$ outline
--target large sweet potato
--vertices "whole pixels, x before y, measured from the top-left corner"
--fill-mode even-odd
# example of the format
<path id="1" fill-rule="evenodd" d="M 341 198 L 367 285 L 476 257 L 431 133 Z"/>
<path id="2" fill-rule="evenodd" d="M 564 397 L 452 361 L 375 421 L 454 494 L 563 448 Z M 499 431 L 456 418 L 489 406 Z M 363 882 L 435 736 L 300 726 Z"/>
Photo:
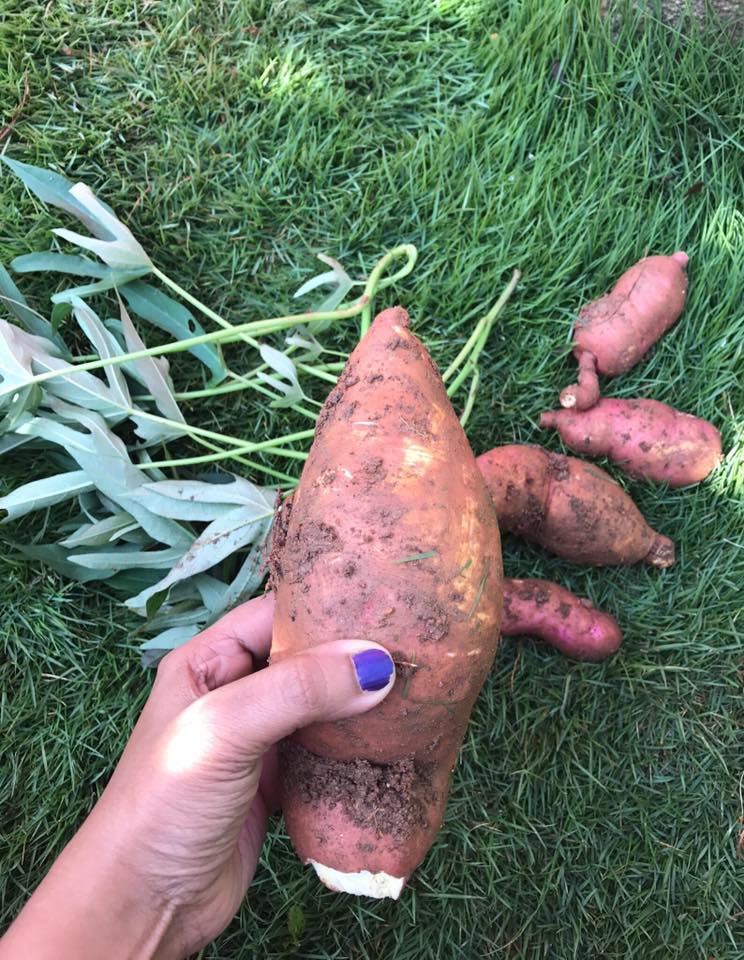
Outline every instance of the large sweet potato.
<path id="1" fill-rule="evenodd" d="M 547 451 L 538 446 L 506 445 L 494 449 L 478 457 L 478 465 L 485 478 L 495 506 L 501 528 L 537 543 L 552 552 L 574 562 L 598 565 L 628 564 L 643 561 L 658 567 L 667 567 L 674 563 L 674 544 L 670 539 L 655 532 L 647 523 L 629 496 L 607 473 L 595 465 Z"/>
<path id="2" fill-rule="evenodd" d="M 283 751 L 283 806 L 288 830 L 301 860 L 312 863 L 323 880 L 337 890 L 395 897 L 434 839 L 443 816 L 451 773 L 474 700 L 491 665 L 498 641 L 502 602 L 502 574 L 497 520 L 486 488 L 438 373 L 420 342 L 409 332 L 407 312 L 397 307 L 380 314 L 349 360 L 320 415 L 313 445 L 288 511 L 277 521 L 271 573 L 276 594 L 272 660 L 336 638 L 370 639 L 387 647 L 396 662 L 398 681 L 383 703 L 361 717 L 311 727 L 297 733 Z"/>
<path id="3" fill-rule="evenodd" d="M 546 412 L 541 417 L 540 426 L 556 429 L 567 446 L 578 452 L 592 456 L 606 456 L 625 472 L 632 476 L 666 483 L 675 488 L 702 481 L 720 461 L 722 453 L 721 438 L 717 429 L 708 421 L 679 411 L 663 403 L 649 399 L 603 399 L 591 409 L 584 411 L 563 410 Z"/>
<path id="4" fill-rule="evenodd" d="M 589 409 L 599 400 L 600 393 L 597 372 L 611 377 L 626 372 L 638 362 L 650 348 L 677 320 L 684 307 L 687 290 L 686 266 L 689 258 L 683 251 L 679 251 L 670 256 L 653 256 L 642 259 L 623 274 L 608 294 L 581 308 L 574 329 L 574 354 L 579 364 L 579 382 L 564 389 L 559 396 L 562 407 L 580 410 Z"/>
<path id="5" fill-rule="evenodd" d="M 622 634 L 616 620 L 610 615 L 593 607 L 590 601 L 576 596 L 566 589 L 550 581 L 539 579 L 508 579 L 504 580 L 504 608 L 501 631 L 503 636 L 534 636 L 545 641 L 566 655 L 579 660 L 598 661 L 606 658 L 617 651 L 622 641 Z"/>

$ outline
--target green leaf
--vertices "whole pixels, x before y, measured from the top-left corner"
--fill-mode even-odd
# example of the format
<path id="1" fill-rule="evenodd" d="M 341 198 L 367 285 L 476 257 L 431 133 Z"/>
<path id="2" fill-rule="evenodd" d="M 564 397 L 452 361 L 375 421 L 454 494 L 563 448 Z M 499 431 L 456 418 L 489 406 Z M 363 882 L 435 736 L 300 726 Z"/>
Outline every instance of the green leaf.
<path id="1" fill-rule="evenodd" d="M 205 574 L 200 574 L 191 579 L 198 592 L 202 602 L 207 611 L 212 614 L 214 610 L 222 607 L 224 597 L 228 589 L 228 585 L 215 577 Z"/>
<path id="2" fill-rule="evenodd" d="M 130 570 L 122 570 L 106 580 L 106 586 L 122 594 L 126 597 L 137 593 L 156 582 L 159 578 L 159 571 L 155 570 L 132 569 Z"/>
<path id="3" fill-rule="evenodd" d="M 113 240 L 115 235 L 107 224 L 102 221 L 96 211 L 90 210 L 77 198 L 71 193 L 74 184 L 62 176 L 52 171 L 5 157 L 1 160 L 19 177 L 27 188 L 45 203 L 62 209 L 78 218 L 95 236 L 107 240 Z M 100 207 L 113 218 L 113 210 L 101 202 Z"/>
<path id="4" fill-rule="evenodd" d="M 79 325 L 92 344 L 101 359 L 109 359 L 122 355 L 123 351 L 113 336 L 103 325 L 100 319 L 86 303 L 78 298 L 71 300 L 73 307 L 73 314 Z M 123 373 L 118 365 L 108 365 L 103 368 L 114 402 L 119 404 L 126 409 L 131 407 L 132 403 L 128 388 Z"/>
<path id="5" fill-rule="evenodd" d="M 11 435 L 8 435 L 0 437 L 0 456 L 16 448 L 29 442 L 32 438 L 25 436 Z"/>
<path id="6" fill-rule="evenodd" d="M 148 273 L 152 268 L 152 263 L 142 247 L 130 231 L 113 213 L 110 208 L 100 202 L 90 188 L 85 183 L 75 183 L 69 190 L 69 195 L 83 207 L 88 215 L 93 218 L 109 233 L 111 238 L 99 239 L 97 231 L 91 230 L 96 234 L 95 238 L 87 237 L 64 228 L 54 228 L 53 233 L 83 248 L 94 252 L 111 267 L 115 269 L 132 270 L 144 269 Z"/>
<path id="7" fill-rule="evenodd" d="M 104 279 L 88 284 L 62 290 L 52 295 L 51 300 L 55 306 L 71 302 L 73 298 L 84 299 L 92 295 L 106 292 L 112 289 L 118 288 L 150 272 L 146 270 L 108 270 Z"/>
<path id="8" fill-rule="evenodd" d="M 208 612 L 200 602 L 194 607 L 192 601 L 187 601 L 174 605 L 168 605 L 163 607 L 155 617 L 144 625 L 142 630 L 148 632 L 157 632 L 165 628 L 187 626 L 202 629 L 208 617 Z"/>
<path id="9" fill-rule="evenodd" d="M 22 387 L 36 374 L 54 370 L 61 374 L 45 383 L 46 390 L 50 395 L 121 420 L 126 415 L 104 382 L 86 371 L 80 371 L 57 355 L 56 345 L 49 340 L 29 333 L 12 324 L 0 319 L 0 373 L 3 382 L 0 388 L 0 400 L 3 394 L 11 394 Z"/>
<path id="10" fill-rule="evenodd" d="M 266 543 L 270 529 L 270 525 L 267 521 L 264 533 L 258 537 L 245 559 L 237 575 L 224 592 L 221 601 L 211 611 L 210 623 L 214 622 L 225 613 L 240 603 L 248 599 L 258 590 L 266 575 L 265 563 Z"/>
<path id="11" fill-rule="evenodd" d="M 6 409 L 6 414 L 0 421 L 0 435 L 13 431 L 20 422 L 23 415 L 34 413 L 42 402 L 43 394 L 40 384 L 29 384 L 12 395 Z"/>
<path id="12" fill-rule="evenodd" d="M 222 516 L 234 508 L 230 503 L 214 503 L 184 500 L 178 500 L 162 496 L 150 489 L 142 492 L 141 503 L 151 512 L 163 517 L 185 521 L 210 522 Z"/>
<path id="13" fill-rule="evenodd" d="M 171 628 L 165 630 L 154 637 L 144 642 L 140 647 L 141 650 L 149 650 L 168 651 L 184 644 L 194 637 L 201 630 L 196 626 L 180 626 Z"/>
<path id="14" fill-rule="evenodd" d="M 145 489 L 162 497 L 178 501 L 195 502 L 203 504 L 242 504 L 251 509 L 256 517 L 263 517 L 267 511 L 272 511 L 276 495 L 276 491 L 259 487 L 240 477 L 233 475 L 230 483 L 212 483 L 204 481 L 189 481 L 171 480 L 145 483 Z"/>
<path id="15" fill-rule="evenodd" d="M 316 308 L 318 312 L 328 312 L 334 310 L 343 300 L 353 285 L 353 282 L 340 263 L 333 258 L 320 253 L 317 258 L 327 265 L 333 267 L 330 271 L 314 276 L 304 283 L 293 295 L 295 299 L 299 298 L 321 286 L 333 285 L 337 288 Z"/>
<path id="16" fill-rule="evenodd" d="M 183 550 L 179 548 L 145 551 L 129 550 L 123 546 L 106 552 L 76 554 L 69 557 L 70 561 L 87 568 L 94 569 L 110 569 L 114 572 L 125 569 L 170 569 L 183 555 Z"/>
<path id="17" fill-rule="evenodd" d="M 131 463 L 124 443 L 113 434 L 101 417 L 96 414 L 57 402 L 54 409 L 81 424 L 87 432 L 81 432 L 59 422 L 37 418 L 19 428 L 24 434 L 42 438 L 63 447 L 86 473 L 101 493 L 135 518 L 143 529 L 153 540 L 170 545 L 187 548 L 193 539 L 186 530 L 173 520 L 152 514 L 142 503 L 141 494 L 147 477 Z"/>
<path id="18" fill-rule="evenodd" d="M 0 265 L 0 300 L 7 308 L 29 332 L 37 336 L 52 339 L 53 335 L 52 325 L 28 306 L 26 299 L 14 283 L 4 266 Z M 58 346 L 65 346 L 58 342 Z"/>
<path id="19" fill-rule="evenodd" d="M 212 522 L 197 538 L 166 577 L 153 587 L 126 602 L 128 606 L 140 610 L 144 609 L 149 597 L 156 592 L 168 588 L 181 581 L 210 569 L 226 557 L 265 535 L 267 525 L 273 516 L 273 511 L 267 511 L 264 517 L 257 519 L 247 516 L 245 507 L 239 507 Z"/>
<path id="20" fill-rule="evenodd" d="M 256 372 L 259 379 L 271 386 L 283 396 L 272 401 L 271 406 L 277 408 L 291 405 L 303 399 L 304 395 L 299 383 L 295 366 L 291 359 L 271 346 L 262 343 L 259 349 L 263 361 L 279 374 L 280 379 L 260 371 Z"/>
<path id="21" fill-rule="evenodd" d="M 110 544 L 120 537 L 124 531 L 130 530 L 135 522 L 130 514 L 123 512 L 118 512 L 112 515 L 88 524 L 84 524 L 72 535 L 60 541 L 60 545 L 75 548 L 85 546 L 96 546 Z"/>
<path id="22" fill-rule="evenodd" d="M 11 268 L 18 273 L 43 272 L 59 272 L 75 276 L 103 278 L 107 277 L 111 272 L 109 267 L 79 255 L 73 255 L 54 252 L 37 252 L 16 257 L 11 263 Z"/>
<path id="23" fill-rule="evenodd" d="M 64 302 L 62 303 L 54 304 L 51 313 L 51 325 L 54 336 L 56 335 L 61 325 L 64 321 L 72 313 L 72 307 L 70 303 Z"/>
<path id="24" fill-rule="evenodd" d="M 93 580 L 104 580 L 113 575 L 114 571 L 88 569 L 70 561 L 66 550 L 57 544 L 23 544 L 9 541 L 9 545 L 28 558 L 34 560 L 39 561 L 65 577 L 80 582 L 87 582 Z"/>
<path id="25" fill-rule="evenodd" d="M 285 341 L 288 345 L 300 348 L 305 352 L 294 358 L 307 363 L 314 363 L 320 356 L 324 349 L 315 337 L 304 327 L 300 327 L 297 333 L 286 336 Z"/>
<path id="26" fill-rule="evenodd" d="M 136 314 L 179 340 L 201 335 L 205 332 L 202 326 L 184 306 L 155 288 L 138 280 L 126 284 L 120 288 L 120 292 L 126 300 L 129 307 Z M 210 371 L 215 383 L 224 379 L 227 373 L 220 349 L 211 344 L 202 344 L 191 348 L 190 352 L 202 362 Z"/>
<path id="27" fill-rule="evenodd" d="M 81 493 L 94 489 L 94 485 L 84 471 L 73 471 L 71 472 L 33 481 L 18 487 L 5 496 L 0 498 L 0 513 L 6 521 L 13 520 L 30 512 L 48 507 L 73 497 Z"/>
<path id="28" fill-rule="evenodd" d="M 133 370 L 149 391 L 163 416 L 184 423 L 184 418 L 175 399 L 173 384 L 169 374 L 169 365 L 165 358 L 145 357 L 125 365 Z M 145 349 L 145 345 L 138 333 L 122 301 L 120 300 L 121 325 L 128 352 L 137 352 Z M 177 431 L 171 431 L 169 436 L 175 435 Z"/>

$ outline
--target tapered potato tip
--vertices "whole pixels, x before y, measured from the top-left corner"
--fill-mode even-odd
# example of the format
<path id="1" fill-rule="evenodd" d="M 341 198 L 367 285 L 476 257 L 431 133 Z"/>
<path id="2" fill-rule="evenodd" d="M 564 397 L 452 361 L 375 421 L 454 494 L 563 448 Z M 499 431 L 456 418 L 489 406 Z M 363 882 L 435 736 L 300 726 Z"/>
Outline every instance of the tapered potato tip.
<path id="1" fill-rule="evenodd" d="M 596 356 L 590 351 L 582 350 L 576 354 L 578 362 L 578 376 L 577 383 L 563 389 L 559 396 L 559 401 L 562 407 L 567 409 L 586 410 L 596 405 L 600 397 L 600 390 L 598 381 Z"/>
<path id="2" fill-rule="evenodd" d="M 647 564 L 663 569 L 672 566 L 675 562 L 675 543 L 670 539 L 658 533 L 645 559 Z"/>
<path id="3" fill-rule="evenodd" d="M 682 269 L 685 269 L 689 261 L 688 255 L 683 251 L 677 251 L 672 255 L 672 259 L 678 263 Z"/>

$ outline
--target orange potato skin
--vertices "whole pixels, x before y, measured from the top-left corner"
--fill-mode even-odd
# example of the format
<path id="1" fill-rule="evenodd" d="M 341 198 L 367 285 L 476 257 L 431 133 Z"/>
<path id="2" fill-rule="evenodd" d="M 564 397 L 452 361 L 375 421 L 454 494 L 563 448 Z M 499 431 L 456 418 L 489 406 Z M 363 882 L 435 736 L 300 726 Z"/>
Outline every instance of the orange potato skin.
<path id="1" fill-rule="evenodd" d="M 674 563 L 674 545 L 671 540 L 655 532 L 647 523 L 629 496 L 607 473 L 596 466 L 574 458 L 552 453 L 536 445 L 504 445 L 477 457 L 478 465 L 485 478 L 495 506 L 501 528 L 534 542 L 552 552 L 573 562 L 600 565 L 628 564 L 643 561 L 658 567 L 668 567 Z"/>
<path id="2" fill-rule="evenodd" d="M 430 746 L 436 731 L 447 730 L 452 737 L 463 735 L 469 713 L 495 653 L 501 613 L 502 572 L 498 526 L 489 495 L 439 375 L 420 342 L 409 332 L 407 312 L 397 307 L 381 313 L 350 358 L 319 419 L 316 436 L 291 505 L 279 566 L 272 571 L 276 597 L 272 660 L 333 639 L 366 639 L 382 643 L 402 664 L 414 664 L 413 671 L 370 715 L 311 727 L 298 733 L 298 740 L 310 750 L 335 759 L 392 762 Z"/>
<path id="3" fill-rule="evenodd" d="M 610 615 L 594 608 L 589 600 L 578 597 L 557 584 L 541 579 L 508 579 L 504 580 L 504 613 L 502 621 L 502 636 L 526 635 L 538 637 L 570 657 L 581 660 L 599 661 L 615 653 L 622 643 L 622 634 L 616 620 Z"/>
<path id="4" fill-rule="evenodd" d="M 437 371 L 420 342 L 409 332 L 407 312 L 397 307 L 381 313 L 350 358 L 320 415 L 313 445 L 290 505 L 276 521 L 271 570 L 276 602 L 271 661 L 334 639 L 364 639 L 384 644 L 397 664 L 395 688 L 379 706 L 360 717 L 314 725 L 298 732 L 284 751 L 283 804 L 290 834 L 300 856 L 346 872 L 381 871 L 407 878 L 433 841 L 444 813 L 450 776 L 474 701 L 490 668 L 499 641 L 503 581 L 498 524 L 486 486 Z M 392 803 L 382 821 L 367 818 L 368 809 Z M 401 787 L 378 790 L 377 776 Z"/>
<path id="5" fill-rule="evenodd" d="M 623 274 L 609 293 L 580 309 L 573 333 L 574 355 L 579 363 L 579 382 L 563 390 L 559 396 L 562 407 L 582 410 L 591 408 L 600 397 L 597 373 L 615 377 L 631 369 L 678 319 L 684 307 L 688 284 L 685 269 L 689 259 L 682 250 L 670 256 L 650 256 L 639 261 Z"/>
<path id="6" fill-rule="evenodd" d="M 550 411 L 542 414 L 540 425 L 556 429 L 567 446 L 580 453 L 592 456 L 606 456 L 630 476 L 668 483 L 672 488 L 698 483 L 706 477 L 720 461 L 722 454 L 721 438 L 718 430 L 706 420 L 684 413 L 658 401 L 647 399 L 603 399 L 590 410 L 574 412 L 570 410 Z"/>

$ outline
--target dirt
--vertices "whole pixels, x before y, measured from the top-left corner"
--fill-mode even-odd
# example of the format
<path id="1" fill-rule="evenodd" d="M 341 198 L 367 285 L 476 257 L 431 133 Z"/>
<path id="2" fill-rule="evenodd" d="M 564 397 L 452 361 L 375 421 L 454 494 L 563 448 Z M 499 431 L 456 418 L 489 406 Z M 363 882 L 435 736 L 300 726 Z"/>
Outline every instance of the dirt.
<path id="1" fill-rule="evenodd" d="M 413 349 L 415 345 L 414 341 L 406 337 L 399 336 L 391 339 L 385 345 L 386 349 L 393 351 L 400 349 L 409 350 Z"/>
<path id="2" fill-rule="evenodd" d="M 576 496 L 571 496 L 569 499 L 570 508 L 574 518 L 574 530 L 580 533 L 585 537 L 592 535 L 596 530 L 599 524 L 599 519 L 596 511 L 593 505 L 586 502 L 583 498 Z"/>
<path id="3" fill-rule="evenodd" d="M 546 516 L 546 506 L 534 493 L 529 493 L 526 498 L 524 508 L 515 520 L 509 520 L 508 526 L 504 522 L 504 528 L 527 537 L 536 538 L 540 536 Z"/>
<path id="4" fill-rule="evenodd" d="M 281 757 L 286 789 L 296 790 L 302 802 L 317 810 L 326 803 L 331 810 L 339 806 L 352 823 L 364 830 L 373 830 L 378 837 L 387 836 L 402 842 L 419 830 L 428 826 L 427 810 L 438 796 L 432 784 L 432 766 L 407 757 L 391 764 L 376 764 L 365 760 L 341 761 L 319 757 L 290 740 L 281 745 Z"/>
<path id="5" fill-rule="evenodd" d="M 417 639 L 422 642 L 439 642 L 448 635 L 450 624 L 449 619 L 444 609 L 430 596 L 426 594 L 398 593 L 398 599 L 408 607 L 419 626 L 416 632 Z"/>
<path id="6" fill-rule="evenodd" d="M 369 488 L 385 479 L 387 472 L 384 466 L 384 462 L 382 457 L 375 457 L 367 460 L 362 466 L 362 472 Z"/>
<path id="7" fill-rule="evenodd" d="M 285 577 L 288 583 L 300 583 L 311 573 L 315 560 L 324 553 L 341 552 L 342 545 L 335 528 L 325 522 L 307 521 L 303 523 L 295 524 L 291 532 L 285 530 L 284 539 L 277 549 L 282 552 L 283 558 L 280 562 L 280 575 Z M 282 562 L 285 568 L 281 568 Z"/>
<path id="8" fill-rule="evenodd" d="M 570 475 L 570 470 L 567 458 L 561 455 L 555 454 L 548 454 L 548 461 L 547 470 L 550 478 L 559 482 L 568 479 Z"/>
<path id="9" fill-rule="evenodd" d="M 282 557 L 286 542 L 287 534 L 292 507 L 292 497 L 287 497 L 283 502 L 278 494 L 275 506 L 275 513 L 271 536 L 271 545 L 268 559 L 269 569 L 268 590 L 275 590 L 283 578 Z"/>
<path id="10" fill-rule="evenodd" d="M 525 581 L 517 593 L 518 597 L 523 600 L 532 602 L 538 607 L 542 606 L 550 600 L 550 593 L 542 584 Z"/>
<path id="11" fill-rule="evenodd" d="M 410 660 L 410 655 L 401 650 L 393 650 L 391 655 L 396 668 L 396 677 L 404 682 L 411 679 L 419 668 L 419 666 Z"/>

